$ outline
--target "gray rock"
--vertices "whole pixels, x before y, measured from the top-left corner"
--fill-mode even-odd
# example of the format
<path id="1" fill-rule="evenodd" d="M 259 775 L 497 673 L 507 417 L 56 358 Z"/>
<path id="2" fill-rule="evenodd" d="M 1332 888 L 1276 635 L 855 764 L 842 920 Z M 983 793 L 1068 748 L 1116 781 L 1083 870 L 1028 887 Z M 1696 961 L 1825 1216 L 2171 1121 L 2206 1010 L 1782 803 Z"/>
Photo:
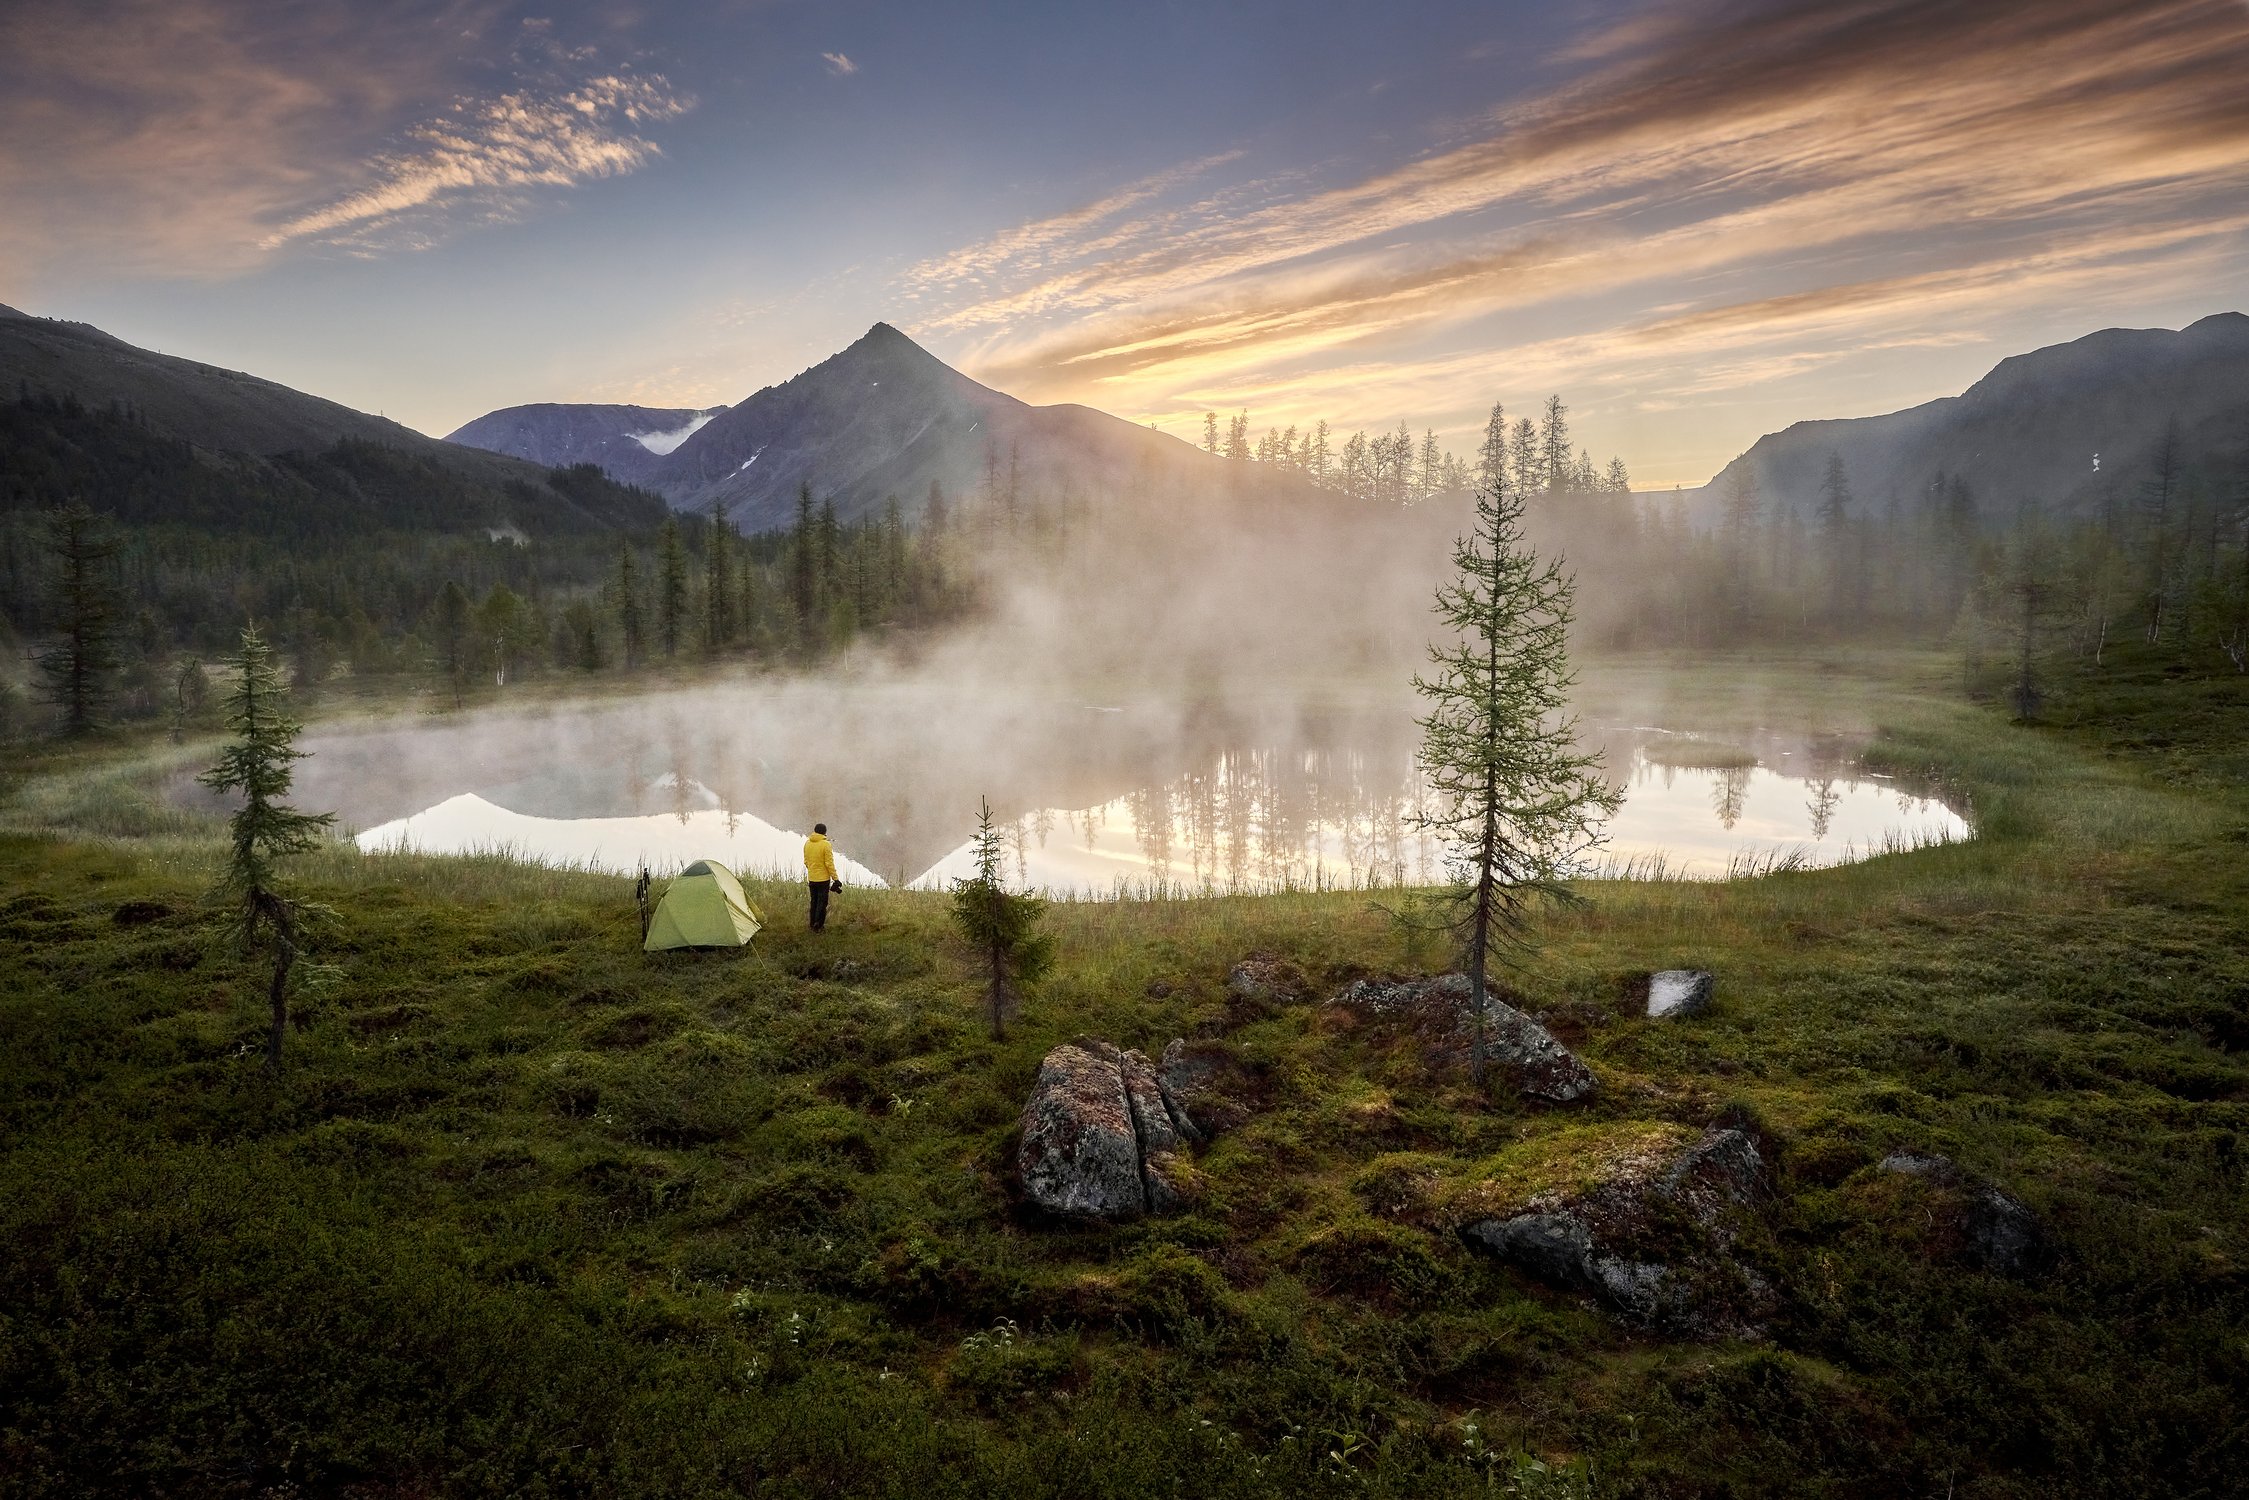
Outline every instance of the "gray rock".
<path id="1" fill-rule="evenodd" d="M 1233 1056 L 1221 1043 L 1175 1039 L 1164 1050 L 1157 1069 L 1160 1089 L 1182 1134 L 1199 1144 L 1242 1122 L 1249 1113 Z"/>
<path id="2" fill-rule="evenodd" d="M 1695 970 L 1666 970 L 1653 973 L 1649 979 L 1646 1013 L 1650 1019 L 1697 1014 L 1707 1008 L 1713 998 L 1714 980 L 1710 972 Z"/>
<path id="3" fill-rule="evenodd" d="M 1023 1114 L 1018 1168 L 1029 1200 L 1053 1213 L 1098 1218 L 1128 1217 L 1148 1210 L 1148 1191 L 1141 1173 L 1138 1139 L 1117 1060 L 1076 1044 L 1063 1044 L 1048 1053 Z"/>
<path id="4" fill-rule="evenodd" d="M 1877 1170 L 1923 1179 L 1948 1200 L 1946 1217 L 1959 1242 L 1960 1255 L 1972 1264 L 2003 1276 L 2021 1276 L 2039 1269 L 2049 1257 L 2050 1248 L 2043 1224 L 2028 1206 L 1989 1182 L 1964 1171 L 1948 1158 L 1935 1154 L 1897 1153 L 1883 1159 Z"/>
<path id="5" fill-rule="evenodd" d="M 1682 1150 L 1623 1156 L 1607 1165 L 1584 1191 L 1536 1194 L 1513 1213 L 1475 1220 L 1460 1228 L 1465 1241 L 1552 1285 L 1589 1293 L 1632 1320 L 1700 1336 L 1753 1336 L 1775 1303 L 1769 1284 L 1733 1254 L 1764 1192 L 1764 1165 L 1753 1141 L 1738 1130 L 1713 1130 Z"/>
<path id="6" fill-rule="evenodd" d="M 1331 1001 L 1377 1021 L 1409 1023 L 1431 1038 L 1436 1059 L 1449 1065 L 1466 1065 L 1475 1035 L 1471 985 L 1466 975 L 1451 974 L 1429 978 L 1393 981 L 1362 979 L 1344 987 Z M 1486 991 L 1486 1058 L 1525 1095 L 1558 1103 L 1574 1102 L 1593 1092 L 1599 1084 L 1594 1074 L 1535 1019 Z"/>
<path id="7" fill-rule="evenodd" d="M 1193 1199 L 1196 1181 L 1190 1147 L 1211 1135 L 1226 1114 L 1213 1103 L 1224 1069 L 1203 1047 L 1176 1040 L 1166 1050 L 1163 1072 L 1142 1053 L 1088 1038 L 1055 1047 L 1045 1058 L 1023 1115 L 1018 1167 L 1027 1199 L 1049 1212 L 1076 1217 L 1120 1219 L 1175 1210 Z M 1198 1096 L 1204 1101 L 1200 1122 L 1195 1112 Z M 1180 1093 L 1166 1080 L 1179 1079 Z"/>
<path id="8" fill-rule="evenodd" d="M 1307 984 L 1302 972 L 1294 963 L 1264 955 L 1254 955 L 1234 965 L 1227 977 L 1226 994 L 1230 1011 L 1242 1016 L 1265 1016 L 1275 1014 L 1288 1005 L 1300 1002 L 1305 996 Z"/>

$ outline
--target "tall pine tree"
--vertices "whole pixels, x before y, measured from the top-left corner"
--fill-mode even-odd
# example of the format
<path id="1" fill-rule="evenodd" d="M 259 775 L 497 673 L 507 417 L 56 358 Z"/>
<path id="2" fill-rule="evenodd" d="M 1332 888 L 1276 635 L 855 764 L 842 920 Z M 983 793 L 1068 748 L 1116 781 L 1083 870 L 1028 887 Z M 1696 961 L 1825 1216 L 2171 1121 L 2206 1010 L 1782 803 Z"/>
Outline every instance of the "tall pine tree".
<path id="1" fill-rule="evenodd" d="M 657 606 L 658 643 L 667 659 L 675 658 L 687 631 L 688 597 L 688 569 L 682 540 L 676 516 L 667 516 L 661 533 Z"/>
<path id="2" fill-rule="evenodd" d="M 52 566 L 51 583 L 59 633 L 58 643 L 36 656 L 36 665 L 45 682 L 45 694 L 60 713 L 62 733 L 77 738 L 101 728 L 120 664 L 117 640 L 121 612 L 111 572 L 121 544 L 105 519 L 75 501 L 47 518 L 44 542 Z"/>

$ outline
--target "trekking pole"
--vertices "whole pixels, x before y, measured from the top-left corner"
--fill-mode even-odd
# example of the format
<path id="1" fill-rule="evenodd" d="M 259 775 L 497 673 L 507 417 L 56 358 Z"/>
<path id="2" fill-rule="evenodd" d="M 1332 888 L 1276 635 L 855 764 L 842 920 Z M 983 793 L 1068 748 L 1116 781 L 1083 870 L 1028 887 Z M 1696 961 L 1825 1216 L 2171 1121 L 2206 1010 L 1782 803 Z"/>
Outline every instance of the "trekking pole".
<path id="1" fill-rule="evenodd" d="M 645 945 L 652 920 L 652 916 L 648 899 L 651 882 L 650 872 L 644 863 L 640 870 L 634 894 L 639 916 L 642 941 Z"/>

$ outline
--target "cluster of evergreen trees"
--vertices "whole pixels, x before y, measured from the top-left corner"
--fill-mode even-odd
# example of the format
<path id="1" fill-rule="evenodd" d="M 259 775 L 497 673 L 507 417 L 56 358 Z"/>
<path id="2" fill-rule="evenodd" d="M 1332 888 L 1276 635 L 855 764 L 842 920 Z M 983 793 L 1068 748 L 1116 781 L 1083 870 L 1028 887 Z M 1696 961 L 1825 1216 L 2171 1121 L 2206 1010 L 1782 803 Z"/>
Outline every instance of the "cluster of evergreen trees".
<path id="1" fill-rule="evenodd" d="M 198 722 L 212 710 L 201 663 L 232 647 L 246 621 L 262 626 L 300 695 L 352 679 L 433 676 L 458 700 L 552 672 L 643 672 L 696 661 L 814 661 L 869 633 L 912 631 L 966 616 L 997 566 L 1033 575 L 1075 552 L 1099 554 L 1098 580 L 1115 587 L 1135 570 L 1191 590 L 1182 555 L 1133 541 L 1149 529 L 1205 537 L 1191 563 L 1237 579 L 1258 560 L 1233 554 L 1284 523 L 1299 541 L 1340 525 L 1340 552 L 1387 545 L 1413 553 L 1443 517 L 1427 509 L 1386 525 L 1376 509 L 1480 489 L 1518 498 L 1526 540 L 1580 579 L 1575 635 L 1591 648 L 1876 638 L 1960 643 L 1981 685 L 2035 708 L 2038 672 L 2060 655 L 2098 666 L 2123 639 L 2196 672 L 2249 671 L 2249 425 L 2239 451 L 2193 451 L 2174 431 L 2140 475 L 2120 474 L 2089 511 L 2022 507 L 2004 515 L 1958 476 L 1935 472 L 1910 491 L 1867 503 L 1836 456 L 1814 494 L 1764 494 L 1743 464 L 1714 502 L 1691 514 L 1679 496 L 1633 496 L 1621 461 L 1600 469 L 1570 439 L 1567 407 L 1554 396 L 1533 420 L 1494 407 L 1471 460 L 1399 430 L 1332 448 L 1325 424 L 1250 437 L 1246 416 L 1206 419 L 1206 446 L 1250 477 L 1227 528 L 1210 527 L 1219 496 L 1127 494 L 1104 508 L 1065 485 L 1050 494 L 1027 482 L 1013 454 L 988 453 L 981 488 L 955 501 L 934 485 L 911 526 L 895 497 L 875 518 L 845 523 L 806 486 L 790 526 L 743 536 L 725 511 L 682 516 L 587 469 L 556 472 L 556 494 L 582 493 L 584 514 L 621 506 L 646 524 L 522 533 L 478 524 L 434 530 L 408 523 L 437 514 L 410 460 L 344 445 L 318 459 L 218 461 L 147 433 L 133 415 L 30 398 L 0 417 L 31 442 L 0 452 L 0 646 L 26 642 L 56 727 L 75 734 L 114 717 Z M 24 695 L 0 674 L 0 734 L 34 721 Z M 1399 601 L 1352 598 L 1370 630 L 1390 630 Z M 171 486 L 194 501 L 184 521 L 163 508 Z M 63 483 L 82 484 L 92 505 L 57 505 Z"/>
<path id="2" fill-rule="evenodd" d="M 674 516 L 658 497 L 617 484 L 590 465 L 549 472 L 544 490 L 517 494 L 380 445 L 345 441 L 320 454 L 264 458 L 207 452 L 153 431 L 133 410 L 25 390 L 0 415 L 0 648 L 32 648 L 32 694 L 54 708 L 53 727 L 77 735 L 106 722 L 169 718 L 184 728 L 216 713 L 202 664 L 232 650 L 246 621 L 259 624 L 300 696 L 351 680 L 433 674 L 455 697 L 554 671 L 642 670 L 674 662 L 735 656 L 804 659 L 838 649 L 864 633 L 925 625 L 959 611 L 969 595 L 951 555 L 972 543 L 939 525 L 910 535 L 896 500 L 875 520 L 847 525 L 805 493 L 793 528 L 743 538 L 725 516 Z M 42 721 L 12 672 L 0 672 L 0 737 Z"/>
<path id="3" fill-rule="evenodd" d="M 1417 442 L 1403 418 L 1394 433 L 1356 432 L 1337 448 L 1326 420 L 1301 430 L 1295 425 L 1268 430 L 1252 443 L 1247 412 L 1230 417 L 1222 438 L 1216 412 L 1204 413 L 1203 449 L 1211 455 L 1287 474 L 1355 499 L 1388 504 L 1414 504 L 1442 495 L 1497 489 L 1504 478 L 1521 497 L 1553 492 L 1626 494 L 1631 486 L 1623 460 L 1612 458 L 1605 469 L 1596 469 L 1589 451 L 1573 450 L 1566 404 L 1555 394 L 1548 398 L 1537 421 L 1521 416 L 1510 428 L 1502 405 L 1494 404 L 1483 441 L 1472 461 L 1443 450 L 1431 428 Z"/>

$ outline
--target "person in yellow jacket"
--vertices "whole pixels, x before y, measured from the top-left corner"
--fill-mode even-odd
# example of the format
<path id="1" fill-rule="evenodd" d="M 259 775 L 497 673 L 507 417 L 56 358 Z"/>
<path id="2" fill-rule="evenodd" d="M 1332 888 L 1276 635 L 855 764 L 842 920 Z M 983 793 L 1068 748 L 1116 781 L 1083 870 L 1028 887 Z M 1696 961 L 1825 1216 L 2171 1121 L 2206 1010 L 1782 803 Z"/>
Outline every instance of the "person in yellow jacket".
<path id="1" fill-rule="evenodd" d="M 810 894 L 810 930 L 816 932 L 824 930 L 830 892 L 841 887 L 837 876 L 833 849 L 824 823 L 818 823 L 804 846 L 804 859 Z"/>

